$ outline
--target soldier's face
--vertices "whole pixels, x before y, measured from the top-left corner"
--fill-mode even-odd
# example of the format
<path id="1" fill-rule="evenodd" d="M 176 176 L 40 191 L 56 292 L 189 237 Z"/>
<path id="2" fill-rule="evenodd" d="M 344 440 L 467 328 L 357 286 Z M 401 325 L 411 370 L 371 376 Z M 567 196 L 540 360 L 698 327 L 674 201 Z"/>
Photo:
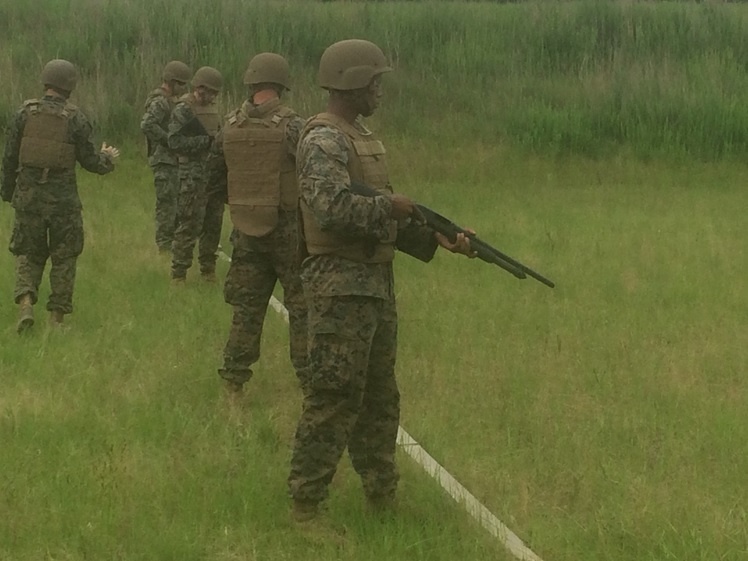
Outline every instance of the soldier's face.
<path id="1" fill-rule="evenodd" d="M 369 86 L 362 93 L 360 100 L 361 106 L 359 110 L 360 114 L 366 117 L 372 115 L 379 106 L 380 100 L 382 96 L 381 81 L 381 74 L 373 78 Z"/>
<path id="2" fill-rule="evenodd" d="M 198 102 L 202 105 L 208 105 L 213 102 L 218 94 L 217 90 L 213 90 L 204 86 L 199 86 L 195 92 L 195 96 Z"/>
<path id="3" fill-rule="evenodd" d="M 187 86 L 186 82 L 179 81 L 174 79 L 171 86 L 172 94 L 177 97 L 184 95 L 187 91 Z"/>

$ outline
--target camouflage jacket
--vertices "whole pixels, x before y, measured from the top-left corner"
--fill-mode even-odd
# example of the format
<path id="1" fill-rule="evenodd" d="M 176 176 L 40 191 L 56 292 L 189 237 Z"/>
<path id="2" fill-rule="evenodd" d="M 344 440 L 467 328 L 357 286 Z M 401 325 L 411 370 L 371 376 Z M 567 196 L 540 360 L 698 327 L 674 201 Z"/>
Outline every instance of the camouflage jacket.
<path id="1" fill-rule="evenodd" d="M 312 129 L 300 139 L 297 154 L 297 166 L 300 195 L 308 205 L 320 227 L 325 230 L 338 232 L 344 236 L 383 239 L 387 237 L 390 222 L 391 202 L 386 196 L 370 198 L 354 194 L 349 190 L 350 181 L 347 166 L 351 148 L 345 135 L 337 129 L 327 126 L 320 126 Z M 385 299 L 394 299 L 393 267 L 391 262 L 370 264 L 357 262 L 333 255 L 315 255 L 307 258 L 302 265 L 302 277 L 305 287 L 305 292 L 320 296 L 361 295 Z M 433 244 L 433 234 L 429 233 L 423 238 L 425 244 Z"/>
<path id="2" fill-rule="evenodd" d="M 190 178 L 190 183 L 203 183 L 210 192 L 216 191 L 215 187 L 208 188 L 208 176 L 206 166 L 206 160 L 213 141 L 212 137 L 208 135 L 202 135 L 192 136 L 184 134 L 182 127 L 196 117 L 188 103 L 184 101 L 179 101 L 172 112 L 168 130 L 168 146 L 177 156 L 179 168 L 180 178 Z"/>
<path id="3" fill-rule="evenodd" d="M 46 214 L 57 214 L 77 211 L 82 208 L 77 186 L 75 169 L 49 170 L 46 175 L 43 169 L 31 167 L 20 167 L 19 162 L 20 147 L 28 114 L 28 110 L 26 104 L 14 115 L 8 127 L 1 173 L 0 194 L 5 201 L 10 201 L 16 210 Z M 78 163 L 88 171 L 103 175 L 115 170 L 113 160 L 107 155 L 100 152 L 92 142 L 92 127 L 88 120 L 80 110 L 75 110 L 69 118 L 68 125 L 68 141 L 75 146 L 75 156 Z M 65 105 L 66 101 L 56 96 L 45 96 L 40 100 L 41 104 Z"/>
<path id="4" fill-rule="evenodd" d="M 168 147 L 168 127 L 175 100 L 166 95 L 163 89 L 159 88 L 150 93 L 145 104 L 145 112 L 140 123 L 140 127 L 146 138 L 148 146 L 148 163 L 152 166 L 159 164 L 177 165 L 176 155 Z"/>

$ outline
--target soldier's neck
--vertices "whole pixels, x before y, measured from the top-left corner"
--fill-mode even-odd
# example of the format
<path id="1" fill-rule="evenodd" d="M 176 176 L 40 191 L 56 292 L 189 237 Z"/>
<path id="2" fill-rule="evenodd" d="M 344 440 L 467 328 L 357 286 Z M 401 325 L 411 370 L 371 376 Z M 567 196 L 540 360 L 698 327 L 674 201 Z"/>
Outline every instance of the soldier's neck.
<path id="1" fill-rule="evenodd" d="M 271 89 L 257 91 L 252 98 L 252 103 L 256 106 L 262 105 L 262 104 L 272 100 L 279 98 L 278 94 L 275 90 Z"/>
<path id="2" fill-rule="evenodd" d="M 354 108 L 344 100 L 338 97 L 331 97 L 328 99 L 327 112 L 342 118 L 350 124 L 354 124 L 359 114 L 358 110 Z"/>
<path id="3" fill-rule="evenodd" d="M 57 91 L 51 88 L 50 88 L 45 91 L 45 97 L 53 97 L 65 101 L 67 98 L 61 94 Z"/>

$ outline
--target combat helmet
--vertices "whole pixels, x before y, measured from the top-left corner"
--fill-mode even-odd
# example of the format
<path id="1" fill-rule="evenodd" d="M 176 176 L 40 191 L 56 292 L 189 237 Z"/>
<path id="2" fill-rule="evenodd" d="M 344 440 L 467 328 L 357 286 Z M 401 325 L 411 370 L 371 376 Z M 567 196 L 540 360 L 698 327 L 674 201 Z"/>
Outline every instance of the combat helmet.
<path id="1" fill-rule="evenodd" d="M 378 75 L 392 70 L 382 50 L 372 42 L 358 39 L 351 39 L 336 42 L 325 50 L 320 60 L 318 76 L 318 82 L 319 86 L 326 89 L 341 90 L 353 90 L 367 87 L 373 78 Z"/>
<path id="2" fill-rule="evenodd" d="M 263 83 L 271 83 L 280 85 L 286 89 L 290 89 L 289 65 L 285 58 L 278 54 L 268 52 L 261 53 L 252 58 L 244 75 L 244 85 L 251 85 Z"/>
<path id="3" fill-rule="evenodd" d="M 55 59 L 48 62 L 44 67 L 41 74 L 41 83 L 46 86 L 51 86 L 67 92 L 72 92 L 75 88 L 77 81 L 77 72 L 74 65 L 69 61 L 61 59 Z"/>
<path id="4" fill-rule="evenodd" d="M 186 64 L 180 61 L 174 60 L 167 63 L 164 68 L 162 74 L 162 78 L 164 82 L 169 82 L 173 80 L 185 83 L 185 84 L 189 82 L 192 76 L 192 71 Z"/>
<path id="5" fill-rule="evenodd" d="M 221 73 L 213 67 L 203 66 L 196 71 L 192 79 L 192 86 L 196 88 L 202 86 L 215 91 L 221 91 L 223 84 L 223 79 Z"/>

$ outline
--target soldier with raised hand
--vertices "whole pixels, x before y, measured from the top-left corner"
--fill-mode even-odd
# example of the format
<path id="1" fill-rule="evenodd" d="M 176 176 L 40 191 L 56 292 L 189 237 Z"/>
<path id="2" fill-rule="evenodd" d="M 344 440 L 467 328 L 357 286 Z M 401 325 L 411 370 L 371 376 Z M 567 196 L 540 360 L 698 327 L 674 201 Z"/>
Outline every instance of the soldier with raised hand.
<path id="1" fill-rule="evenodd" d="M 172 246 L 172 265 L 171 276 L 173 284 L 182 284 L 186 279 L 187 270 L 191 267 L 195 245 L 199 237 L 198 258 L 202 279 L 215 283 L 216 252 L 219 247 L 225 200 L 224 195 L 216 187 L 208 184 L 208 171 L 206 163 L 214 139 L 220 128 L 221 120 L 214 102 L 223 85 L 222 75 L 214 68 L 205 66 L 198 69 L 192 79 L 193 91 L 182 97 L 173 110 L 168 130 L 168 147 L 177 154 L 180 187 L 178 197 L 177 225 Z"/>
<path id="2" fill-rule="evenodd" d="M 252 375 L 251 365 L 259 359 L 262 329 L 269 301 L 278 280 L 284 289 L 284 303 L 289 313 L 290 357 L 303 388 L 307 363 L 306 310 L 297 262 L 297 215 L 298 195 L 295 161 L 297 142 L 305 121 L 281 101 L 283 93 L 290 89 L 289 65 L 283 56 L 273 53 L 261 53 L 251 59 L 243 80 L 248 89 L 248 99 L 237 109 L 229 114 L 216 140 L 217 169 L 222 169 L 223 179 L 227 184 L 229 210 L 234 229 L 232 234 L 233 254 L 224 289 L 225 301 L 233 307 L 233 319 L 224 352 L 224 365 L 219 371 L 231 396 L 238 394 Z"/>
<path id="3" fill-rule="evenodd" d="M 174 60 L 166 64 L 162 73 L 162 84 L 148 95 L 145 105 L 145 112 L 140 123 L 140 127 L 146 138 L 147 144 L 148 162 L 153 172 L 156 198 L 155 211 L 155 241 L 160 253 L 170 253 L 176 225 L 177 207 L 177 196 L 179 188 L 179 180 L 176 155 L 168 147 L 168 125 L 177 99 L 187 92 L 187 85 L 192 75 L 191 69 L 183 62 Z"/>
<path id="4" fill-rule="evenodd" d="M 83 113 L 68 100 L 77 83 L 77 71 L 73 64 L 66 60 L 56 59 L 47 63 L 42 70 L 41 79 L 45 92 L 43 98 L 26 101 L 12 119 L 8 128 L 2 165 L 0 191 L 3 200 L 11 203 L 15 210 L 15 220 L 9 249 L 16 256 L 16 282 L 14 296 L 19 307 L 18 332 L 22 332 L 34 325 L 33 305 L 37 302 L 39 288 L 47 260 L 52 260 L 49 278 L 51 291 L 47 305 L 52 326 L 62 325 L 65 315 L 73 312 L 73 296 L 77 259 L 83 249 L 82 205 L 78 193 L 75 167 L 77 162 L 88 171 L 102 175 L 114 171 L 114 162 L 120 151 L 104 143 L 99 151 L 92 142 L 92 127 Z"/>
<path id="5" fill-rule="evenodd" d="M 430 260 L 439 244 L 453 252 L 470 254 L 469 241 L 460 233 L 455 243 L 409 220 L 415 209 L 415 203 L 404 195 L 393 194 L 386 167 L 384 146 L 358 118 L 370 116 L 379 105 L 381 75 L 391 70 L 381 49 L 369 41 L 353 39 L 336 43 L 326 49 L 320 61 L 318 83 L 329 92 L 327 111 L 310 118 L 302 131 L 297 154 L 297 164 L 302 224 L 302 249 L 308 254 L 302 265 L 301 276 L 308 307 L 309 353 L 310 378 L 296 432 L 288 484 L 293 503 L 292 517 L 299 522 L 315 519 L 346 446 L 355 470 L 360 475 L 368 504 L 377 510 L 394 504 L 398 473 L 395 463 L 396 438 L 399 422 L 399 393 L 395 377 L 397 321 L 392 262 L 399 235 L 408 230 L 409 245 Z M 352 181 L 362 182 L 381 192 L 380 196 L 366 197 L 351 192 Z"/>

